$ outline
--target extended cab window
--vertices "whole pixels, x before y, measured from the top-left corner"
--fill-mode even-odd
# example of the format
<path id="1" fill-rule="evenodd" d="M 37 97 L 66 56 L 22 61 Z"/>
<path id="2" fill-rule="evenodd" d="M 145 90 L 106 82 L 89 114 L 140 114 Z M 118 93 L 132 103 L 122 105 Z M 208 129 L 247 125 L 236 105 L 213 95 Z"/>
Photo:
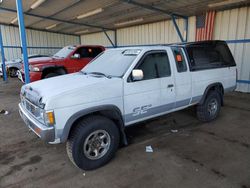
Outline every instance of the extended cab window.
<path id="1" fill-rule="evenodd" d="M 183 52 L 181 48 L 176 47 L 172 47 L 172 49 L 175 59 L 177 70 L 179 72 L 185 72 L 187 71 L 187 67 Z"/>
<path id="2" fill-rule="evenodd" d="M 150 53 L 145 56 L 144 57 L 142 61 L 137 68 L 142 70 L 144 75 L 143 80 L 145 80 L 157 78 L 170 76 L 171 74 L 170 66 L 167 54 L 166 52 L 154 52 Z"/>
<path id="3" fill-rule="evenodd" d="M 198 70 L 216 68 L 226 67 L 230 66 L 234 66 L 236 65 L 232 55 L 228 47 L 225 43 L 219 42 L 221 43 L 216 43 L 198 44 L 192 45 L 187 47 L 187 51 L 189 56 L 191 68 L 193 70 Z"/>

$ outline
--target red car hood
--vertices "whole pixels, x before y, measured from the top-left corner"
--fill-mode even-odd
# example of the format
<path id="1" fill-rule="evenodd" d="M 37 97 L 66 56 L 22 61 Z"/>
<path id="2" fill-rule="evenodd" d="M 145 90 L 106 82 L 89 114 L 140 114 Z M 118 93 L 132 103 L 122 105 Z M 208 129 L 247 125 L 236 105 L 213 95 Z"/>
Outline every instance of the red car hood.
<path id="1" fill-rule="evenodd" d="M 54 63 L 60 61 L 64 60 L 63 59 L 59 59 L 51 57 L 41 57 L 39 58 L 33 58 L 29 60 L 29 64 L 32 65 L 39 64 L 50 63 Z"/>

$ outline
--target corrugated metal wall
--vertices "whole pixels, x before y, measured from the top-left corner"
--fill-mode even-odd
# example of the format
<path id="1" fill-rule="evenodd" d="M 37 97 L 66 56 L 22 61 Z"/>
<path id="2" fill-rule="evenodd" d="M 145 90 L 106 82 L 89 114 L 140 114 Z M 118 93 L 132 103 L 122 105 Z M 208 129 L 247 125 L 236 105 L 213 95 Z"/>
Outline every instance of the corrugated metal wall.
<path id="1" fill-rule="evenodd" d="M 226 40 L 227 41 L 236 61 L 238 69 L 238 80 L 237 90 L 244 92 L 250 92 L 250 7 L 245 7 L 241 8 L 233 9 L 230 10 L 220 11 L 216 13 L 214 34 L 213 39 Z M 180 42 L 180 41 L 174 28 L 172 21 L 168 20 L 169 21 L 164 21 L 155 23 L 142 25 L 120 29 L 117 30 L 117 40 L 118 46 L 134 45 L 149 44 L 164 44 L 176 42 Z M 101 44 L 105 46 L 111 46 L 111 45 L 103 33 L 97 33 L 89 35 L 81 35 L 81 43 L 90 44 Z M 195 39 L 196 17 L 194 16 L 189 18 L 188 33 L 188 41 L 194 41 Z M 183 35 L 184 33 L 184 20 L 178 18 L 178 24 Z"/>
<path id="2" fill-rule="evenodd" d="M 180 42 L 180 40 L 175 29 L 173 24 L 171 20 L 166 20 L 168 21 L 163 21 L 155 23 L 147 24 L 131 27 L 119 29 L 117 31 L 117 38 L 118 46 L 134 45 L 145 44 L 164 44 L 169 43 Z M 107 38 L 103 32 L 101 33 L 97 33 L 85 35 L 81 35 L 81 44 L 93 44 L 97 45 L 98 44 L 110 47 L 112 46 Z M 189 17 L 189 32 L 188 32 L 190 40 L 194 40 L 194 38 L 191 34 L 195 29 L 195 17 Z M 183 35 L 184 35 L 185 31 L 184 29 L 185 25 L 183 19 L 177 19 L 177 22 Z M 114 40 L 114 32 L 110 31 L 108 33 L 113 42 Z"/>
<path id="3" fill-rule="evenodd" d="M 28 48 L 28 54 L 53 54 L 59 50 L 62 47 L 73 44 L 80 44 L 79 37 L 71 35 L 66 35 L 41 31 L 26 29 L 27 45 L 32 48 Z M 2 36 L 3 38 L 3 43 L 5 47 L 5 58 L 8 60 L 21 57 L 21 51 L 20 44 L 19 31 L 17 27 L 16 27 L 1 25 Z"/>
<path id="4" fill-rule="evenodd" d="M 169 20 L 166 21 L 148 24 L 132 27 L 127 28 L 119 29 L 117 33 L 118 43 L 118 45 L 122 46 L 125 45 L 129 45 L 150 44 L 159 44 L 172 43 L 178 41 L 180 41 L 177 34 L 172 22 Z M 177 22 L 183 34 L 184 34 L 184 20 L 178 18 Z"/>
<path id="5" fill-rule="evenodd" d="M 105 32 L 100 32 L 102 33 L 95 33 L 86 35 L 82 35 L 81 38 L 81 43 L 84 44 L 103 45 L 104 46 L 112 46 L 112 45 L 109 41 L 105 34 L 103 33 Z M 108 31 L 107 33 L 111 40 L 114 41 L 115 36 L 113 31 Z"/>
<path id="6" fill-rule="evenodd" d="M 214 35 L 214 39 L 227 40 L 232 53 L 233 53 L 235 60 L 237 64 L 239 76 L 238 79 L 244 81 L 250 81 L 250 41 L 245 41 L 241 39 L 250 39 L 250 7 L 244 7 L 242 8 L 229 10 L 217 12 L 216 16 L 215 25 Z M 250 84 L 246 83 L 238 83 L 237 90 L 244 92 L 250 92 Z M 236 41 L 229 41 L 234 40 Z"/>

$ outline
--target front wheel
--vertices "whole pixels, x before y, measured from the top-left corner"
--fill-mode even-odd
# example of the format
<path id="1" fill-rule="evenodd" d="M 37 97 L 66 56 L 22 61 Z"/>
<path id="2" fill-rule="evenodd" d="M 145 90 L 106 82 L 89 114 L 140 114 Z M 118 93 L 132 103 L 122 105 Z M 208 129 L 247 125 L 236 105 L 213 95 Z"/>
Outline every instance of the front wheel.
<path id="1" fill-rule="evenodd" d="M 221 97 L 219 92 L 217 91 L 210 91 L 206 97 L 205 101 L 201 104 L 197 105 L 197 116 L 199 120 L 205 122 L 209 122 L 215 119 L 216 119 L 219 114 L 221 107 Z"/>
<path id="2" fill-rule="evenodd" d="M 114 122 L 107 118 L 102 116 L 90 116 L 80 121 L 76 126 L 71 132 L 68 140 L 66 146 L 67 152 L 70 159 L 75 165 L 81 169 L 86 170 L 90 170 L 95 169 L 104 165 L 112 159 L 119 145 L 120 136 L 117 127 Z"/>

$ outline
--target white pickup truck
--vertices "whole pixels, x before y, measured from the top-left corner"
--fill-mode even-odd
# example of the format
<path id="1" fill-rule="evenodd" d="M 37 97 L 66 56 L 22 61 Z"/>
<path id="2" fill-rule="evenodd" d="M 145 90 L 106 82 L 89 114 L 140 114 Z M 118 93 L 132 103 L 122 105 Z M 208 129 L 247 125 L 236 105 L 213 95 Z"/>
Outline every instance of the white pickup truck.
<path id="1" fill-rule="evenodd" d="M 198 119 L 205 122 L 213 120 L 218 116 L 222 105 L 224 93 L 236 89 L 236 65 L 233 57 L 225 41 L 207 41 L 163 46 L 133 47 L 112 49 L 105 51 L 97 57 L 80 72 L 48 79 L 24 85 L 21 90 L 21 101 L 19 105 L 20 114 L 27 126 L 42 139 L 50 143 L 60 143 L 67 142 L 66 146 L 69 157 L 73 163 L 81 169 L 88 170 L 97 168 L 105 164 L 114 156 L 119 144 L 127 144 L 126 136 L 124 132 L 125 127 L 142 121 L 196 105 Z"/>

